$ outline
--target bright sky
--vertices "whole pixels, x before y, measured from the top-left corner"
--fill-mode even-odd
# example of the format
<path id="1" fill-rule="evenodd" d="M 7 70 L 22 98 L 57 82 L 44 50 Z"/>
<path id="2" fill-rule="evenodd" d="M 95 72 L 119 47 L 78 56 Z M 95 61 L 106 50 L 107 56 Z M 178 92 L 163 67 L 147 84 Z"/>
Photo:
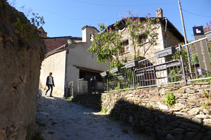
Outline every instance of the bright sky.
<path id="1" fill-rule="evenodd" d="M 183 34 L 182 26 L 181 21 L 178 3 L 178 0 L 114 0 L 52 0 L 7 0 L 17 9 L 23 11 L 30 19 L 31 13 L 28 12 L 30 11 L 35 13 L 39 13 L 39 15 L 44 17 L 45 25 L 43 26 L 44 30 L 48 33 L 48 37 L 70 36 L 77 37 L 81 37 L 82 33 L 81 28 L 86 25 L 98 27 L 98 23 L 103 23 L 107 25 L 113 24 L 117 20 L 121 20 L 121 16 L 125 14 L 129 9 L 134 13 L 139 10 L 138 16 L 143 17 L 149 13 L 151 13 L 151 17 L 156 16 L 156 11 L 159 7 L 163 9 L 163 15 L 168 18 L 171 23 Z M 188 40 L 193 40 L 193 36 L 192 26 L 204 25 L 205 26 L 207 22 L 211 21 L 211 0 L 180 0 L 182 8 L 186 31 L 187 36 Z"/>

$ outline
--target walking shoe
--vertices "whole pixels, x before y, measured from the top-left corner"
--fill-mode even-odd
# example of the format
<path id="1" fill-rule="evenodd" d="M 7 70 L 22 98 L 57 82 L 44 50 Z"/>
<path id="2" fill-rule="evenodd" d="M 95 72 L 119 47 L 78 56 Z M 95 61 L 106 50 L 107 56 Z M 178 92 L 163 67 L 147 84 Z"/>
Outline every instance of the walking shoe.
<path id="1" fill-rule="evenodd" d="M 50 97 L 53 97 L 51 94 Z"/>

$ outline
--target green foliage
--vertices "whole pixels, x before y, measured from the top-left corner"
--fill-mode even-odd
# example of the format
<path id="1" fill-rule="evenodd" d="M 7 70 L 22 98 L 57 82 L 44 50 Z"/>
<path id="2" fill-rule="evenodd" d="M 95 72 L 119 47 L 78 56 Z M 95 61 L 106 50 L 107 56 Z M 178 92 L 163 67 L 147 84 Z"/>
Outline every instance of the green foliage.
<path id="1" fill-rule="evenodd" d="M 87 51 L 92 52 L 97 56 L 97 60 L 98 62 L 102 62 L 104 63 L 108 60 L 113 60 L 115 56 L 116 58 L 117 62 L 119 57 L 120 51 L 121 50 L 123 50 L 123 46 L 121 44 L 121 34 L 119 34 L 118 30 L 112 30 L 111 28 L 107 29 L 107 28 L 108 27 L 101 23 L 100 25 L 99 23 L 99 29 L 100 33 L 96 35 L 92 43 L 92 47 Z M 118 29 L 117 28 L 117 21 L 114 25 L 114 28 Z"/>
<path id="2" fill-rule="evenodd" d="M 194 54 L 191 54 L 190 60 L 191 58 L 191 63 L 192 65 L 197 64 L 199 63 L 198 54 L 196 53 L 192 53 Z"/>
<path id="3" fill-rule="evenodd" d="M 102 111 L 105 115 L 107 112 L 107 108 L 103 107 L 102 110 Z"/>
<path id="4" fill-rule="evenodd" d="M 72 101 L 73 103 L 74 98 L 69 97 L 65 98 L 68 100 L 66 101 Z"/>
<path id="5" fill-rule="evenodd" d="M 16 34 L 22 36 L 20 37 L 28 38 L 33 37 L 34 28 L 33 27 L 31 24 L 26 24 L 22 22 L 18 17 L 15 23 L 13 23 L 13 24 L 15 28 L 15 32 Z"/>
<path id="6" fill-rule="evenodd" d="M 122 57 L 124 54 L 123 50 L 124 48 L 124 44 L 122 40 L 122 32 L 119 31 L 119 26 L 123 23 L 126 28 L 127 26 L 130 33 L 130 40 L 133 42 L 129 44 L 132 45 L 134 49 L 134 58 L 136 58 L 138 54 L 137 53 L 136 49 L 138 48 L 136 47 L 141 47 L 145 45 L 143 43 L 139 44 L 138 38 L 139 38 L 140 33 L 142 33 L 147 36 L 148 36 L 148 41 L 149 47 L 155 45 L 156 45 L 157 33 L 154 31 L 157 29 L 157 25 L 156 27 L 155 24 L 158 20 L 155 18 L 150 18 L 146 17 L 145 21 L 141 21 L 141 19 L 139 18 L 135 18 L 132 16 L 134 15 L 129 12 L 129 16 L 123 17 L 123 19 L 121 22 L 117 22 L 113 25 L 108 27 L 103 24 L 99 24 L 99 34 L 97 34 L 94 38 L 92 43 L 92 47 L 90 47 L 88 51 L 94 53 L 97 57 L 97 61 L 100 62 L 104 63 L 108 60 L 110 60 L 111 64 L 111 68 L 118 66 L 122 66 L 122 62 L 127 62 L 127 58 L 126 57 Z M 145 55 L 149 48 L 145 48 L 147 49 L 144 49 L 144 53 L 140 55 Z M 120 55 L 121 57 L 122 60 L 120 60 Z"/>
<path id="7" fill-rule="evenodd" d="M 131 41 L 132 41 L 130 45 L 132 45 L 134 50 L 134 61 L 140 55 L 145 56 L 145 55 L 150 48 L 152 46 L 157 45 L 157 42 L 156 42 L 158 34 L 155 30 L 158 28 L 155 24 L 159 21 L 156 17 L 154 18 L 152 18 L 145 16 L 145 21 L 140 21 L 143 19 L 139 18 L 135 18 L 133 14 L 129 11 L 128 13 L 129 14 L 122 18 L 125 19 L 126 19 L 126 25 L 128 28 L 130 33 Z M 147 43 L 149 46 L 146 47 L 143 42 L 139 40 L 140 34 L 141 33 L 143 33 L 143 36 L 145 36 L 148 38 Z M 144 48 L 142 54 L 138 54 L 141 52 L 137 52 L 137 47 L 142 47 Z M 146 42 L 146 39 L 144 39 L 144 42 Z"/>
<path id="8" fill-rule="evenodd" d="M 120 90 L 120 83 L 118 82 L 116 87 L 113 89 L 117 90 Z"/>
<path id="9" fill-rule="evenodd" d="M 40 27 L 38 26 L 43 25 L 45 24 L 44 19 L 43 17 L 38 16 L 38 12 L 37 14 L 32 13 L 33 17 L 32 19 L 31 17 L 31 24 L 25 21 L 25 19 L 19 18 L 20 17 L 16 18 L 16 20 L 13 24 L 13 25 L 15 29 L 15 33 L 21 37 L 23 37 L 29 39 L 36 39 L 35 37 L 36 27 Z"/>
<path id="10" fill-rule="evenodd" d="M 187 70 L 188 68 L 188 64 L 187 53 L 186 48 L 182 47 L 184 48 L 181 48 L 182 55 L 184 66 Z M 180 52 L 178 48 L 175 53 L 172 57 L 173 60 L 180 59 Z"/>
<path id="11" fill-rule="evenodd" d="M 34 26 L 38 27 L 45 24 L 44 18 L 38 15 L 40 14 L 36 13 L 38 14 L 32 13 L 33 17 L 31 18 L 31 22 Z"/>
<path id="12" fill-rule="evenodd" d="M 210 82 L 211 81 L 211 74 L 210 75 L 206 76 L 208 75 L 204 75 L 201 77 L 199 77 L 198 80 L 194 81 L 191 81 L 191 83 L 204 82 Z M 202 80 L 199 80 L 203 78 L 207 78 L 209 79 Z M 210 78 L 209 78 L 208 77 L 210 77 Z M 196 79 L 197 79 L 197 78 L 196 78 Z"/>
<path id="13" fill-rule="evenodd" d="M 174 97 L 173 93 L 167 93 L 166 96 L 166 103 L 171 106 L 172 105 L 176 104 L 175 103 L 175 95 Z"/>
<path id="14" fill-rule="evenodd" d="M 122 67 L 124 65 L 118 60 L 112 60 L 110 63 L 110 67 L 111 69 L 119 66 Z"/>
<path id="15" fill-rule="evenodd" d="M 181 69 L 177 69 L 177 71 L 175 68 L 173 71 L 172 69 L 168 75 L 173 77 L 170 77 L 170 81 L 173 82 L 179 81 L 179 77 L 177 75 L 181 73 Z"/>

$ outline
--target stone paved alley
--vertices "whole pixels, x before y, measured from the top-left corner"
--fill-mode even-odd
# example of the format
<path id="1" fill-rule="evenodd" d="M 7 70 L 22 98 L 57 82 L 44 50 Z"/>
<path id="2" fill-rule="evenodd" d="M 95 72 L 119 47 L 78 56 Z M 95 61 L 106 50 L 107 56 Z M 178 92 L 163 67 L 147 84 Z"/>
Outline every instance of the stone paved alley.
<path id="1" fill-rule="evenodd" d="M 137 135 L 139 136 L 133 134 L 131 135 L 128 129 L 123 128 L 121 124 L 115 122 L 104 115 L 98 112 L 94 112 L 90 109 L 86 108 L 71 102 L 66 101 L 64 98 L 58 97 L 46 97 L 42 96 L 42 97 L 38 99 L 37 118 L 37 125 L 42 132 L 42 134 L 45 140 L 132 140 L 136 139 L 145 140 L 150 140 L 152 139 L 142 135 Z M 124 133 L 124 130 L 127 130 L 129 133 Z"/>

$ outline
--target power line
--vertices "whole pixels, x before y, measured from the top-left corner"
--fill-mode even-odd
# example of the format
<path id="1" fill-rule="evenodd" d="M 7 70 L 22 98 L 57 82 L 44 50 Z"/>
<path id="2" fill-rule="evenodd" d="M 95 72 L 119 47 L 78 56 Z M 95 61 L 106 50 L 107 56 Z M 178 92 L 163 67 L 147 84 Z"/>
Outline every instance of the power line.
<path id="1" fill-rule="evenodd" d="M 166 12 L 165 16 L 166 15 L 168 15 L 178 9 L 179 8 L 176 8 L 170 11 L 171 12 Z"/>
<path id="2" fill-rule="evenodd" d="M 110 19 L 114 20 L 114 18 L 101 19 L 97 19 L 85 18 L 70 18 L 57 13 L 51 11 L 40 9 L 33 9 L 35 10 L 44 11 L 57 15 L 66 19 L 73 20 L 88 20 L 97 21 L 108 20 L 112 20 Z"/>
<path id="3" fill-rule="evenodd" d="M 211 16 L 200 15 L 187 11 L 183 9 L 184 12 L 194 15 L 202 17 L 211 17 Z"/>
<path id="4" fill-rule="evenodd" d="M 140 6 L 138 7 L 142 6 L 146 6 L 159 5 L 165 5 L 176 4 L 174 3 L 160 3 L 150 4 L 136 5 L 117 5 L 105 4 L 95 3 L 89 2 L 78 0 L 71 0 L 71 1 L 83 3 L 87 4 L 96 5 L 103 6 L 118 7 L 135 7 Z"/>

